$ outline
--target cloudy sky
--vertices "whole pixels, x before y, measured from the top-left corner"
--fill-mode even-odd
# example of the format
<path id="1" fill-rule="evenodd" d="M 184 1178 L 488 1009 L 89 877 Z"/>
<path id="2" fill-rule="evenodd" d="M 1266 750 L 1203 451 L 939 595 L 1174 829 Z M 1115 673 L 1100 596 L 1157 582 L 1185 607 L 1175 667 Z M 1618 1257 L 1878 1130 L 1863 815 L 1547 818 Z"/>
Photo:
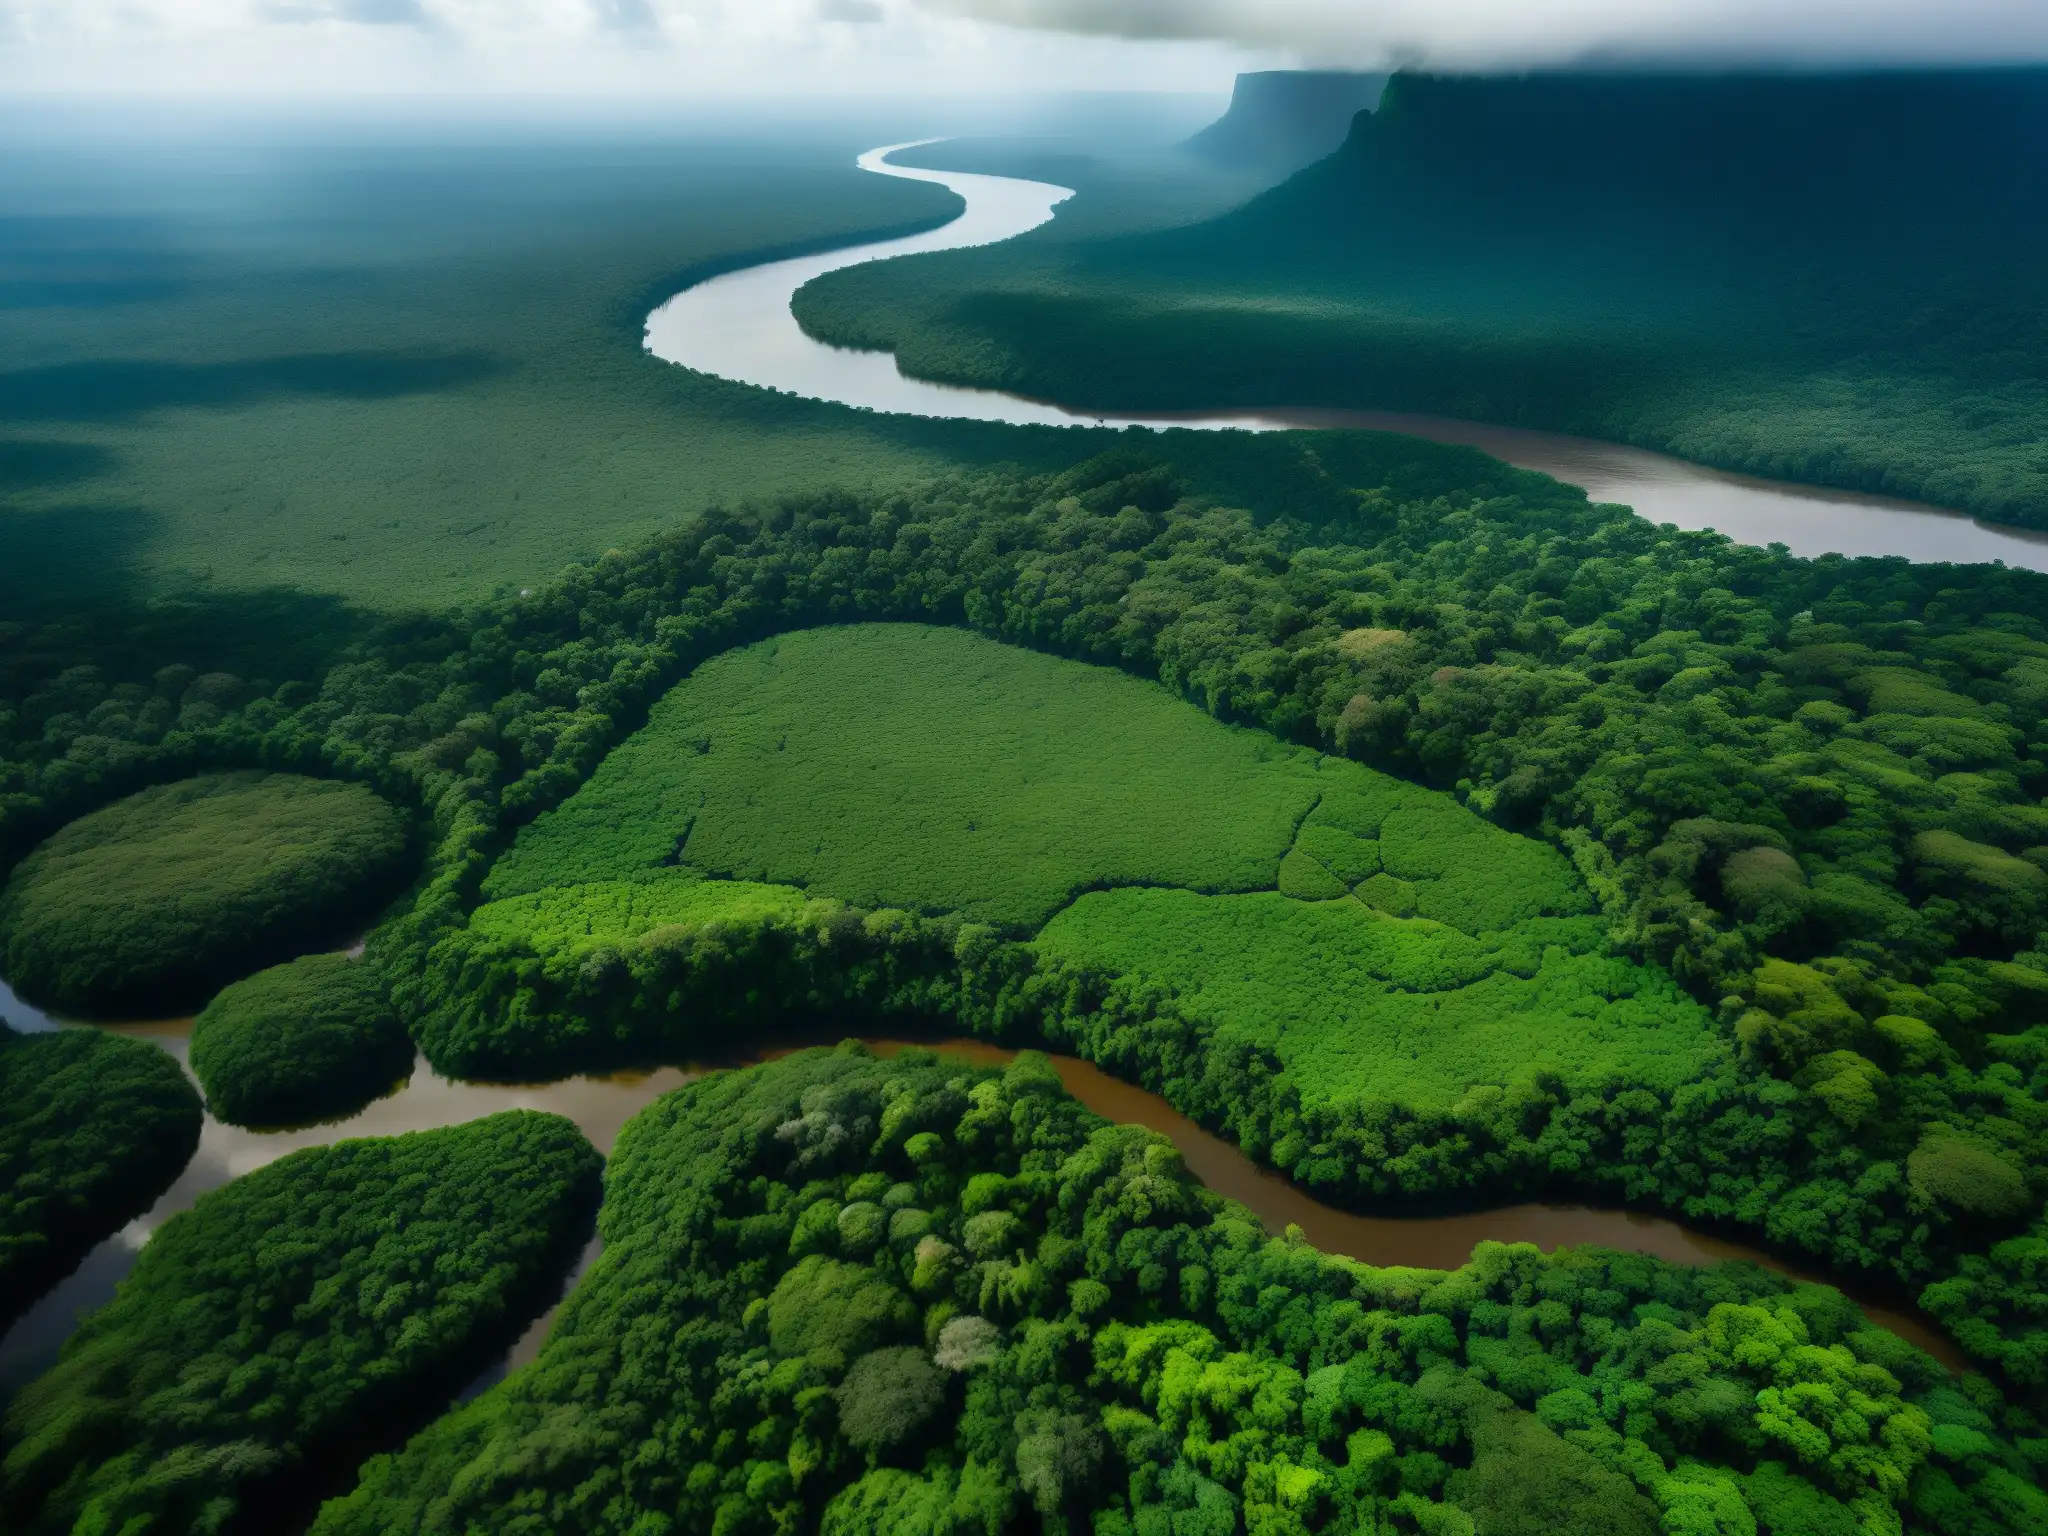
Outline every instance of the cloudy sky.
<path id="1" fill-rule="evenodd" d="M 1595 59 L 1810 63 L 2048 59 L 2048 0 L 0 0 L 0 90 L 117 92 L 248 91 L 263 93 L 551 90 L 576 94 L 753 95 L 1066 88 L 1221 89 L 1238 67 L 1419 62 L 1451 67 L 1503 68 Z"/>

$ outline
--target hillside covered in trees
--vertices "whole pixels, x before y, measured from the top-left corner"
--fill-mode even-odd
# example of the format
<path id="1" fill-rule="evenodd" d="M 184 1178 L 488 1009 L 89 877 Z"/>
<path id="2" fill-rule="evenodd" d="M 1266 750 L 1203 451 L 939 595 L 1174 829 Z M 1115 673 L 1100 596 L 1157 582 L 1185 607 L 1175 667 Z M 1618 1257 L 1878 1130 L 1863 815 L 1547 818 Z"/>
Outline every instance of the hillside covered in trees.
<path id="1" fill-rule="evenodd" d="M 2048 209 L 2048 72 L 2015 71 L 1443 77 L 1401 73 L 1339 151 L 1235 211 L 1182 229 L 1084 242 L 1044 239 L 845 269 L 806 286 L 795 307 L 807 330 L 834 344 L 893 348 L 906 372 L 1108 410 L 1331 406 L 1418 411 L 1616 439 L 1751 473 L 1910 496 L 2008 522 L 2048 528 L 2048 462 L 2038 450 L 2048 416 L 2048 296 L 2037 260 Z"/>

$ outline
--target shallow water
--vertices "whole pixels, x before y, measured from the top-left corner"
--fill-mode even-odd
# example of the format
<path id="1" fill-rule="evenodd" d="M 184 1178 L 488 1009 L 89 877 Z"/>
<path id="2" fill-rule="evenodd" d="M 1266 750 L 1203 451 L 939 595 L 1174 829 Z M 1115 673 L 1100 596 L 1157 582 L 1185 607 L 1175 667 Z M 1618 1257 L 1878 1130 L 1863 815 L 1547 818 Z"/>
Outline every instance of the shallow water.
<path id="1" fill-rule="evenodd" d="M 1035 425 L 1131 425 L 1204 429 L 1365 428 L 1479 447 L 1504 460 L 1582 486 L 1597 501 L 1624 502 L 1653 522 L 1717 530 L 1748 544 L 1785 543 L 1794 554 L 1898 555 L 1916 561 L 1989 562 L 2048 571 L 2048 534 L 2002 527 L 1917 503 L 1724 473 L 1657 453 L 1578 437 L 1422 415 L 1303 409 L 1125 415 L 1085 412 L 998 391 L 961 388 L 905 377 L 890 353 L 835 348 L 804 335 L 789 309 L 797 288 L 826 272 L 892 257 L 996 243 L 1045 224 L 1072 189 L 1015 178 L 899 166 L 887 158 L 907 144 L 878 148 L 858 157 L 865 171 L 944 185 L 965 200 L 965 211 L 947 225 L 926 233 L 751 267 L 716 277 L 676 294 L 648 315 L 644 345 L 662 359 L 731 380 L 876 411 Z"/>
<path id="2" fill-rule="evenodd" d="M 208 1191 L 294 1151 L 355 1136 L 385 1135 L 457 1124 L 510 1108 L 538 1108 L 568 1116 L 607 1156 L 625 1122 L 660 1095 L 714 1068 L 704 1065 L 571 1078 L 547 1084 L 491 1084 L 444 1079 L 420 1060 L 408 1081 L 348 1119 L 281 1131 L 250 1131 L 206 1118 L 196 1155 L 151 1210 L 93 1249 L 80 1266 L 0 1336 L 0 1402 L 52 1364 L 81 1314 L 106 1303 L 152 1231 Z M 1329 1207 L 1176 1111 L 1162 1099 L 1071 1056 L 1051 1058 L 1069 1090 L 1084 1105 L 1115 1122 L 1142 1124 L 1172 1139 L 1195 1175 L 1217 1192 L 1247 1205 L 1275 1232 L 1297 1225 L 1317 1247 L 1376 1265 L 1455 1269 L 1479 1241 L 1533 1242 L 1544 1248 L 1591 1243 L 1695 1265 L 1740 1258 L 1804 1278 L 1817 1278 L 1756 1249 L 1698 1232 L 1663 1218 L 1572 1204 L 1527 1204 L 1434 1217 L 1368 1216 Z M 1959 1370 L 1963 1358 L 1925 1317 L 1864 1303 L 1871 1318 Z M 553 1317 L 552 1308 L 463 1395 L 472 1396 L 537 1355 Z M 154 1041 L 187 1065 L 190 1020 L 100 1026 Z M 921 1042 L 975 1063 L 1000 1065 L 1016 1054 L 977 1039 Z M 22 1005 L 0 982 L 0 1013 L 21 1028 L 70 1027 Z M 593 1236 L 570 1277 L 570 1285 L 595 1261 L 602 1244 Z M 886 1056 L 917 1042 L 875 1038 L 869 1044 Z M 749 1059 L 768 1059 L 795 1047 L 777 1047 Z"/>
<path id="3" fill-rule="evenodd" d="M 108 1302 L 152 1231 L 202 1195 L 294 1151 L 352 1137 L 386 1135 L 459 1124 L 512 1108 L 544 1109 L 571 1118 L 599 1151 L 608 1154 L 623 1124 L 654 1099 L 700 1074 L 671 1066 L 654 1071 L 571 1078 L 538 1086 L 453 1081 L 433 1072 L 421 1058 L 405 1084 L 346 1119 L 284 1130 L 258 1131 L 227 1125 L 207 1114 L 197 1151 L 173 1184 L 146 1213 L 91 1250 L 79 1268 L 37 1302 L 0 1339 L 0 1402 L 51 1364 L 81 1315 Z M 155 1041 L 189 1069 L 190 1020 L 96 1026 Z M 0 982 L 0 1014 L 20 1029 L 66 1027 L 39 1011 L 28 1009 Z M 537 1337 L 524 1359 L 539 1349 Z"/>

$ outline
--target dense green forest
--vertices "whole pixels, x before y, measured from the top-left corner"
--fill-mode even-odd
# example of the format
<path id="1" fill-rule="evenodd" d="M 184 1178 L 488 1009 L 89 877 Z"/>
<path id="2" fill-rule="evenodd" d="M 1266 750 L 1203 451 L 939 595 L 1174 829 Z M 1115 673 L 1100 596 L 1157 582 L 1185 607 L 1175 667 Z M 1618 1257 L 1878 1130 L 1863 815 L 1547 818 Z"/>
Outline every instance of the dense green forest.
<path id="1" fill-rule="evenodd" d="M 1485 1245 L 1456 1273 L 1370 1268 L 1264 1232 L 1250 1214 L 1198 1186 L 1164 1137 L 1088 1115 L 1031 1052 L 1001 1074 L 910 1052 L 886 1064 L 853 1046 L 716 1076 L 669 1094 L 627 1126 L 608 1170 L 601 1260 L 566 1305 L 537 1362 L 364 1469 L 358 1488 L 322 1509 L 316 1535 L 826 1531 L 833 1536 L 995 1536 L 1018 1528 L 1122 1536 L 1280 1536 L 1309 1529 L 1437 1536 L 1876 1535 L 1902 1526 L 1957 1536 L 2018 1536 L 2048 1518 L 2037 1488 L 2038 1424 L 1979 1377 L 1956 1381 L 1826 1287 L 1793 1284 L 1745 1264 L 1692 1272 L 1613 1252 Z"/>
<path id="2" fill-rule="evenodd" d="M 1445 795 L 1216 722 L 1191 704 L 1119 673 L 992 643 L 957 629 L 860 624 L 793 633 L 712 660 L 672 691 L 575 796 L 528 827 L 483 885 L 486 897 L 541 888 L 532 901 L 492 900 L 435 957 L 438 1008 L 419 1028 L 436 1061 L 468 1071 L 530 1072 L 526 1050 L 553 1064 L 590 1057 L 599 1042 L 579 1032 L 587 1013 L 606 1015 L 619 1053 L 702 1050 L 727 1010 L 663 1008 L 666 989 L 644 972 L 703 969 L 678 930 L 764 921 L 800 930 L 831 918 L 753 903 L 769 881 L 859 908 L 903 909 L 1026 937 L 1051 916 L 1034 956 L 1074 970 L 1166 983 L 1215 1028 L 1212 1050 L 1270 1052 L 1312 1115 L 1352 1114 L 1368 1102 L 1433 1112 L 1530 1076 L 1669 1092 L 1727 1057 L 1708 1016 L 1661 975 L 1609 958 L 1590 894 L 1557 850 L 1489 824 Z M 757 1011 L 770 997 L 799 1001 L 787 978 L 763 988 L 726 981 L 720 987 Z M 693 874 L 741 878 L 728 906 L 682 885 Z M 559 1027 L 515 1047 L 503 1021 L 534 1025 L 552 1011 Z M 631 969 L 622 940 L 641 962 L 632 986 L 605 986 L 600 972 Z M 919 1010 L 959 1011 L 961 1003 L 917 991 Z M 620 877 L 661 887 L 635 899 Z"/>
<path id="3" fill-rule="evenodd" d="M 164 603 L 263 604 L 285 613 L 269 640 L 298 646 L 342 620 L 341 603 L 389 614 L 427 610 L 550 579 L 565 562 L 636 541 L 717 501 L 839 484 L 899 484 L 961 465 L 1029 457 L 1047 467 L 1074 462 L 1078 447 L 1057 433 L 867 416 L 690 373 L 647 355 L 640 344 L 647 310 L 690 281 L 723 268 L 944 222 L 959 206 L 942 188 L 861 173 L 853 159 L 902 122 L 833 125 L 499 121 L 480 134 L 382 107 L 360 122 L 243 120 L 202 110 L 108 114 L 47 104 L 0 119 L 0 615 L 7 621 Z"/>
<path id="4" fill-rule="evenodd" d="M 92 137 L 17 146 L 1 121 L 0 394 L 0 971 L 28 997 L 101 1015 L 200 1007 L 191 1058 L 216 1115 L 255 1125 L 347 1112 L 407 1070 L 522 1079 L 747 1051 L 817 1030 L 949 1031 L 1073 1052 L 1151 1090 L 1326 1200 L 1408 1211 L 1557 1196 L 1667 1212 L 1920 1303 L 1982 1372 L 1955 1378 L 1831 1291 L 1756 1270 L 1486 1244 L 1456 1273 L 1378 1270 L 1321 1254 L 1200 1189 L 1160 1137 L 1086 1115 L 1029 1052 L 1005 1072 L 845 1047 L 699 1081 L 630 1125 L 607 1175 L 602 1254 L 533 1365 L 428 1423 L 552 1299 L 596 1205 L 598 1157 L 569 1122 L 531 1112 L 287 1156 L 162 1224 L 119 1293 L 0 1417 L 0 1527 L 28 1532 L 268 1531 L 317 1519 L 319 1532 L 1077 1532 L 1153 1536 L 1355 1530 L 1381 1536 L 2022 1536 L 2048 1525 L 2048 578 L 2002 569 L 1793 557 L 1650 524 L 1472 452 L 1373 434 L 1063 433 L 871 416 L 691 375 L 639 351 L 648 305 L 711 270 L 944 218 L 942 193 L 852 171 L 853 141 L 793 129 L 770 145 L 567 135 L 420 156 L 401 126 L 367 149 L 293 140 L 112 166 Z M 1021 148 L 1014 161 L 1102 195 L 1022 243 L 844 275 L 805 292 L 806 323 L 936 374 L 1128 405 L 1293 401 L 1403 406 L 1589 431 L 1770 473 L 1906 492 L 2048 526 L 2038 378 L 2043 164 L 1981 144 L 2038 145 L 2048 87 L 2016 72 L 1959 105 L 1956 82 L 1403 81 L 1337 157 L 1207 225 L 1235 183 Z M 144 1042 L 70 1030 L 0 1040 L 0 1321 L 156 1196 L 192 1154 L 200 1103 L 171 1056 Z M 371 928 L 366 956 L 306 954 Z"/>
<path id="5" fill-rule="evenodd" d="M 0 966 L 25 997 L 90 1016 L 156 1018 L 198 1007 L 228 979 L 317 943 L 343 941 L 401 881 L 410 836 L 403 816 L 363 785 L 246 770 L 196 777 L 144 790 L 67 825 L 17 863 L 0 896 Z M 240 680 L 223 674 L 199 721 L 218 720 L 243 692 Z M 136 743 L 101 737 L 120 770 L 146 755 Z M 106 711 L 101 724 L 119 730 L 118 711 Z M 66 758 L 51 765 L 53 776 L 78 765 Z M 158 708 L 155 730 L 164 732 L 170 713 Z"/>
<path id="6" fill-rule="evenodd" d="M 264 970 L 224 988 L 194 1020 L 189 1058 L 212 1113 L 222 1121 L 241 1125 L 280 1126 L 351 1114 L 408 1076 L 414 1061 L 413 1044 L 390 1005 L 381 976 L 371 967 L 339 954 L 315 954 Z"/>
<path id="7" fill-rule="evenodd" d="M 0 1516 L 18 1533 L 277 1530 L 360 1458 L 442 1404 L 543 1305 L 587 1231 L 601 1160 L 569 1120 L 516 1110 L 453 1128 L 345 1142 L 295 1153 L 205 1196 L 154 1234 L 112 1303 L 84 1319 L 55 1367 L 17 1394 L 0 1423 Z"/>
<path id="8" fill-rule="evenodd" d="M 805 287 L 795 307 L 807 331 L 834 344 L 890 348 L 912 374 L 1111 410 L 1337 406 L 1430 412 L 1629 442 L 1731 469 L 1920 498 L 2001 520 L 2048 528 L 2047 294 L 2038 261 L 2048 189 L 2048 72 L 2015 70 L 1964 73 L 1438 76 L 1399 74 L 1341 151 L 1232 212 L 1185 228 L 1077 241 L 1051 229 L 998 245 L 839 270 Z"/>
<path id="9" fill-rule="evenodd" d="M 1972 1353 L 2030 1392 L 2048 1379 L 2048 1312 L 2039 1299 L 2042 1103 L 2048 1096 L 2041 855 L 2043 579 L 2021 571 L 1791 557 L 1653 525 L 1471 452 L 1365 433 L 1237 438 L 1131 435 L 1128 450 L 1059 476 L 965 476 L 898 493 L 816 495 L 692 522 L 521 597 L 479 605 L 437 633 L 413 625 L 374 639 L 324 678 L 142 746 L 139 762 L 177 773 L 194 761 L 263 761 L 356 776 L 430 812 L 438 842 L 408 908 L 370 942 L 400 1010 L 444 1062 L 506 1049 L 563 1066 L 672 1031 L 762 1020 L 787 997 L 856 1015 L 944 1015 L 996 1035 L 1042 1035 L 1142 1082 L 1328 1196 L 1494 1197 L 1515 1190 L 1594 1194 L 1730 1227 L 1918 1293 Z M 1665 967 L 1711 1011 L 1727 1067 L 1670 1092 L 1609 1093 L 1542 1076 L 1441 1112 L 1313 1115 L 1267 1053 L 1216 1048 L 1213 1023 L 1167 988 L 1120 983 L 992 932 L 753 893 L 745 921 L 724 921 L 678 870 L 648 887 L 649 939 L 545 978 L 546 962 L 460 974 L 484 877 L 512 831 L 569 798 L 687 670 L 738 645 L 807 625 L 884 619 L 945 623 L 1158 680 L 1220 717 L 1445 789 L 1475 814 L 1541 838 L 1569 856 L 1621 954 Z M 16 757 L 9 831 L 89 804 L 95 764 L 55 771 L 42 748 Z"/>
<path id="10" fill-rule="evenodd" d="M 171 1056 L 147 1042 L 82 1030 L 18 1034 L 0 1020 L 0 1329 L 77 1262 L 87 1249 L 145 1211 L 175 1178 L 198 1144 L 201 1122 L 200 1101 Z"/>

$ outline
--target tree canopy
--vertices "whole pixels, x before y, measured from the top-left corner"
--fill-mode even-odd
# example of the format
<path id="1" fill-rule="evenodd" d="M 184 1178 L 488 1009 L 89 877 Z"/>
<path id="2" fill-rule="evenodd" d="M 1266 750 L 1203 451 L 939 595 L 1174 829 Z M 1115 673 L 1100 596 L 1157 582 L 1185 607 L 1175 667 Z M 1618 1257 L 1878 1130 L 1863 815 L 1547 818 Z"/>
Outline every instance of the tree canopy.
<path id="1" fill-rule="evenodd" d="M 0 1021 L 0 1328 L 71 1267 L 88 1248 L 143 1212 L 176 1178 L 198 1144 L 202 1118 L 199 1099 L 173 1057 L 150 1043 L 83 1028 L 19 1035 Z"/>
<path id="2" fill-rule="evenodd" d="M 1872 1531 L 2018 1534 L 2048 1514 L 2035 1488 L 2038 1422 L 1978 1377 L 1960 1382 L 1832 1291 L 1734 1264 L 1693 1271 L 1622 1253 L 1483 1244 L 1458 1272 L 1373 1269 L 1264 1232 L 1248 1212 L 1201 1189 L 1163 1137 L 1102 1122 L 1068 1099 L 1045 1059 L 1026 1052 L 1000 1073 L 910 1050 L 886 1063 L 853 1044 L 716 1076 L 665 1095 L 621 1134 L 600 1226 L 607 1246 L 533 1363 L 364 1469 L 358 1487 L 322 1509 L 316 1536 L 388 1533 L 934 1532 L 1285 1533 L 1317 1531 L 1720 1536 L 1792 1528 L 1784 1511 Z"/>
<path id="3" fill-rule="evenodd" d="M 0 1423 L 0 1512 L 17 1532 L 270 1529 L 360 1453 L 451 1398 L 467 1378 L 544 1306 L 586 1231 L 601 1160 L 569 1120 L 514 1110 L 448 1129 L 345 1142 L 295 1153 L 208 1194 L 153 1234 L 113 1301 L 82 1321 L 55 1367 L 16 1394 Z"/>
<path id="4" fill-rule="evenodd" d="M 378 897 L 388 894 L 408 846 L 406 826 L 396 809 L 363 787 L 287 774 L 239 772 L 198 777 L 148 789 L 68 824 L 18 863 L 0 896 L 0 962 L 23 996 L 95 1016 L 162 1017 L 201 1005 L 223 983 L 261 963 L 340 935 L 345 924 L 367 920 Z"/>
<path id="5" fill-rule="evenodd" d="M 215 1117 L 241 1125 L 280 1126 L 350 1113 L 408 1075 L 413 1059 L 413 1044 L 393 1012 L 377 969 L 340 954 L 318 954 L 261 971 L 222 990 L 193 1023 L 190 1060 Z"/>

